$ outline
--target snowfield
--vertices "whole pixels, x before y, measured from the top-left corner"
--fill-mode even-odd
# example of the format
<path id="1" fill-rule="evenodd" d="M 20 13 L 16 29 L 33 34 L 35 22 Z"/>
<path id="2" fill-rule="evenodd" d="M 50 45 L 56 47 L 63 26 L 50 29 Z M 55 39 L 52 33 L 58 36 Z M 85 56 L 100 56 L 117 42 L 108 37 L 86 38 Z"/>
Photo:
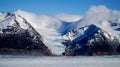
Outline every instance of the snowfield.
<path id="1" fill-rule="evenodd" d="M 74 57 L 75 56 L 71 57 L 73 56 L 68 57 L 70 56 L 66 57 L 63 56 L 59 57 L 60 56 L 56 57 L 51 57 L 47 56 L 49 57 L 37 56 L 20 56 L 4 55 L 0 55 L 0 67 L 120 67 L 120 56 L 93 56 L 95 57 L 91 56 L 76 56 Z"/>

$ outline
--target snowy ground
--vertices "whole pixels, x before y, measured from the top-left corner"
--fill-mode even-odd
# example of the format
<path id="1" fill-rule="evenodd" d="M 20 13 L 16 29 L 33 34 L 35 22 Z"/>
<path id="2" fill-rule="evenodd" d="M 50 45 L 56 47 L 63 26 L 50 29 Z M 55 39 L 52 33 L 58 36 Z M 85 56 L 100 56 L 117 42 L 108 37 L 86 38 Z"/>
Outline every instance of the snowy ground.
<path id="1" fill-rule="evenodd" d="M 19 56 L 5 55 L 7 56 L 3 55 L 0 55 L 0 67 L 120 67 L 120 56 L 103 56 L 97 57 L 99 56 L 95 57 L 91 57 L 89 56 L 90 57 L 85 56 L 84 58 L 84 56 L 70 57 L 48 57 L 32 56 Z"/>

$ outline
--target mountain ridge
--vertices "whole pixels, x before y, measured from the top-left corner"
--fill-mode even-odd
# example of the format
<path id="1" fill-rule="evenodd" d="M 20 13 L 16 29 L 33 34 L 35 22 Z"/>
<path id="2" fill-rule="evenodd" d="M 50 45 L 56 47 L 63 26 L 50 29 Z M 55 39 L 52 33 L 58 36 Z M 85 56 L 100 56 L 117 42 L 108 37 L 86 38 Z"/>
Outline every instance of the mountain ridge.
<path id="1" fill-rule="evenodd" d="M 100 28 L 106 32 L 107 32 L 112 36 L 114 36 L 118 38 L 119 40 L 120 34 L 119 29 L 120 27 L 119 22 L 120 24 L 119 16 L 119 14 L 120 16 L 119 11 L 117 11 L 111 10 L 103 6 L 96 6 L 98 7 L 94 6 L 96 7 L 91 7 L 86 13 L 84 16 L 68 14 L 64 14 L 48 15 L 37 15 L 33 13 L 28 12 L 23 10 L 19 10 L 11 12 L 9 12 L 15 14 L 19 15 L 29 22 L 33 27 L 43 38 L 44 39 L 42 39 L 46 46 L 51 50 L 53 54 L 58 54 L 58 55 L 60 54 L 61 55 L 64 51 L 66 47 L 65 46 L 60 43 L 62 43 L 62 39 L 64 39 L 64 35 L 69 35 L 70 39 L 72 40 L 75 38 L 70 36 L 79 35 L 77 36 L 84 34 L 84 30 L 85 30 L 86 30 L 87 26 L 91 25 L 92 24 Z M 0 13 L 0 21 L 5 18 L 7 18 L 4 16 L 8 13 Z M 78 32 L 72 35 L 67 34 L 69 32 L 73 30 L 74 31 L 78 31 Z M 22 25 L 20 26 L 27 27 L 26 25 Z M 83 30 L 76 30 L 80 28 L 83 29 Z M 20 20 L 17 22 L 21 22 L 21 19 L 17 19 Z M 6 21 L 6 23 L 8 22 L 10 21 Z M 2 24 L 1 27 L 3 26 L 4 27 Z M 100 10 L 103 9 L 105 10 Z M 80 32 L 82 33 L 79 33 Z"/>
<path id="2" fill-rule="evenodd" d="M 28 21 L 19 15 L 13 13 L 9 13 L 5 16 L 5 20 L 4 18 L 5 21 L 1 21 L 0 24 L 0 25 L 4 25 L 2 26 L 0 26 L 1 28 L 0 27 L 1 31 L 0 36 L 1 36 L 0 41 L 1 45 L 0 43 L 0 52 L 4 54 L 4 51 L 12 54 L 15 53 L 16 55 L 18 51 L 19 52 L 21 50 L 23 51 L 19 53 L 22 54 L 24 54 L 26 51 L 26 54 L 41 55 L 51 55 L 51 51 L 48 48 L 43 42 L 42 36 L 30 25 Z M 17 50 L 17 52 L 15 51 Z"/>
<path id="3" fill-rule="evenodd" d="M 119 40 L 105 31 L 98 27 L 92 24 L 88 26 L 87 27 L 84 31 L 85 26 L 84 29 L 82 26 L 82 29 L 80 28 L 76 30 L 73 30 L 69 32 L 65 35 L 64 34 L 65 39 L 64 37 L 62 44 L 66 46 L 65 52 L 62 54 L 66 56 L 70 56 L 73 55 L 71 56 L 82 55 L 110 55 L 119 54 L 118 48 L 119 49 L 120 49 L 119 47 L 120 45 Z M 84 33 L 80 35 L 76 35 L 82 33 L 78 31 L 80 30 L 83 30 L 84 32 Z"/>

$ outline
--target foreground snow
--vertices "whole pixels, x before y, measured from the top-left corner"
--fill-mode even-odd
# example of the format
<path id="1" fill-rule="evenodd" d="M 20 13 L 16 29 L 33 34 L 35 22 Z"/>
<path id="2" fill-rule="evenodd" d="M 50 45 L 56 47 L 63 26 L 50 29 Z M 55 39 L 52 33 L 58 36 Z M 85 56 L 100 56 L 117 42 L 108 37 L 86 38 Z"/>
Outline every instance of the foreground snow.
<path id="1" fill-rule="evenodd" d="M 84 56 L 68 57 L 48 57 L 32 56 L 20 56 L 4 55 L 0 55 L 0 67 L 118 67 L 120 66 L 119 62 L 120 64 L 120 56 L 100 56 L 100 57 L 98 56 L 94 57 L 88 56 Z"/>

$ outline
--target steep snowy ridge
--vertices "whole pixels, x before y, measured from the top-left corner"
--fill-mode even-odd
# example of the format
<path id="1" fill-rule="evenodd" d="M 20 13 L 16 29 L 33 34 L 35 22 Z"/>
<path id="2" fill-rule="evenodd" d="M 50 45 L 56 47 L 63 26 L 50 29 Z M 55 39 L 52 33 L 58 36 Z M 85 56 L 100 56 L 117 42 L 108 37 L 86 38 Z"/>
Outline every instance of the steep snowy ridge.
<path id="1" fill-rule="evenodd" d="M 84 27 L 83 27 L 73 30 L 70 31 L 63 36 L 63 40 L 62 44 L 66 46 L 65 52 L 62 54 L 67 56 L 72 55 L 94 55 L 95 52 L 95 55 L 103 55 L 114 54 L 118 54 L 119 50 L 119 45 L 120 47 L 119 42 L 119 40 L 115 37 L 111 35 L 107 32 L 103 30 L 95 25 L 92 24 Z M 82 35 L 77 35 L 80 34 Z M 85 28 L 87 29 L 84 29 Z"/>
<path id="2" fill-rule="evenodd" d="M 118 38 L 119 40 L 120 35 L 119 37 L 120 32 L 119 31 L 120 27 L 120 23 L 117 21 L 119 20 L 115 21 L 114 22 L 112 21 L 102 21 L 99 23 L 95 24 L 95 25 L 109 33 L 111 36 L 114 36 Z M 69 30 L 66 34 L 67 35 L 63 35 L 63 39 L 65 39 L 68 38 L 66 39 L 70 38 L 68 39 L 72 40 L 79 36 L 83 34 L 85 34 L 85 30 L 87 29 L 89 25 L 86 25 L 82 27 L 81 25 L 80 28 L 77 28 Z M 89 32 L 91 32 L 90 30 Z M 80 24 L 81 24 L 81 23 L 80 22 Z"/>
<path id="3" fill-rule="evenodd" d="M 5 51 L 3 50 L 8 50 L 8 52 L 14 54 L 12 53 L 16 53 L 17 54 L 16 50 L 25 50 L 20 53 L 20 54 L 24 54 L 25 51 L 27 55 L 27 51 L 29 55 L 30 54 L 31 54 L 35 55 L 33 54 L 37 55 L 35 54 L 42 55 L 47 55 L 49 52 L 49 56 L 51 52 L 50 51 L 43 42 L 42 36 L 38 33 L 26 19 L 20 16 L 20 15 L 13 12 L 5 14 L 6 16 L 1 20 L 3 21 L 0 21 L 0 44 L 1 42 L 0 47 L 1 48 L 0 51 L 2 53 Z M 33 50 L 33 52 L 28 52 L 32 50 Z M 12 49 L 14 50 L 9 50 Z M 45 53 L 48 52 L 47 54 Z M 6 40 L 6 44 L 5 42 Z M 35 51 L 37 52 L 34 52 Z M 39 52 L 40 51 L 42 52 Z"/>
<path id="4" fill-rule="evenodd" d="M 107 32 L 112 35 L 118 37 L 119 40 L 119 36 L 120 32 L 114 29 L 116 28 L 114 27 L 119 28 L 119 21 L 120 15 L 120 11 L 116 10 L 113 10 L 109 9 L 106 7 L 102 5 L 98 5 L 100 6 L 92 6 L 86 13 L 83 17 L 83 21 L 81 21 L 81 22 L 78 26 L 77 24 L 78 28 L 83 26 L 83 27 L 87 25 L 93 24 L 99 27 Z M 117 24 L 117 26 L 110 26 L 113 24 Z"/>
<path id="5" fill-rule="evenodd" d="M 19 15 L 14 13 L 7 13 L 7 14 L 4 18 L 4 20 L 0 21 L 0 26 L 1 24 L 0 28 L 2 33 L 2 29 L 5 29 L 12 26 L 15 27 L 26 29 L 26 30 L 31 31 L 35 33 L 37 36 L 37 32 L 36 31 L 31 25 L 28 21 Z M 32 33 L 31 32 L 31 34 L 32 34 Z M 41 35 L 40 34 L 40 36 L 41 36 Z"/>
<path id="6" fill-rule="evenodd" d="M 120 34 L 119 30 L 120 26 L 119 22 L 113 21 L 102 21 L 102 23 L 101 24 L 97 24 L 98 26 L 102 28 L 102 29 L 106 31 L 110 34 L 117 37 L 119 39 L 120 36 L 118 35 Z"/>
<path id="7" fill-rule="evenodd" d="M 16 15 L 12 13 L 7 13 L 4 18 L 3 17 L 1 21 L 0 22 L 1 27 L 0 25 L 1 29 L 3 28 L 7 28 L 5 27 L 14 25 L 16 19 L 17 22 L 18 20 L 19 22 L 21 27 L 25 29 L 29 28 L 28 27 L 26 22 L 26 24 L 24 23 L 24 19 L 18 15 Z"/>

